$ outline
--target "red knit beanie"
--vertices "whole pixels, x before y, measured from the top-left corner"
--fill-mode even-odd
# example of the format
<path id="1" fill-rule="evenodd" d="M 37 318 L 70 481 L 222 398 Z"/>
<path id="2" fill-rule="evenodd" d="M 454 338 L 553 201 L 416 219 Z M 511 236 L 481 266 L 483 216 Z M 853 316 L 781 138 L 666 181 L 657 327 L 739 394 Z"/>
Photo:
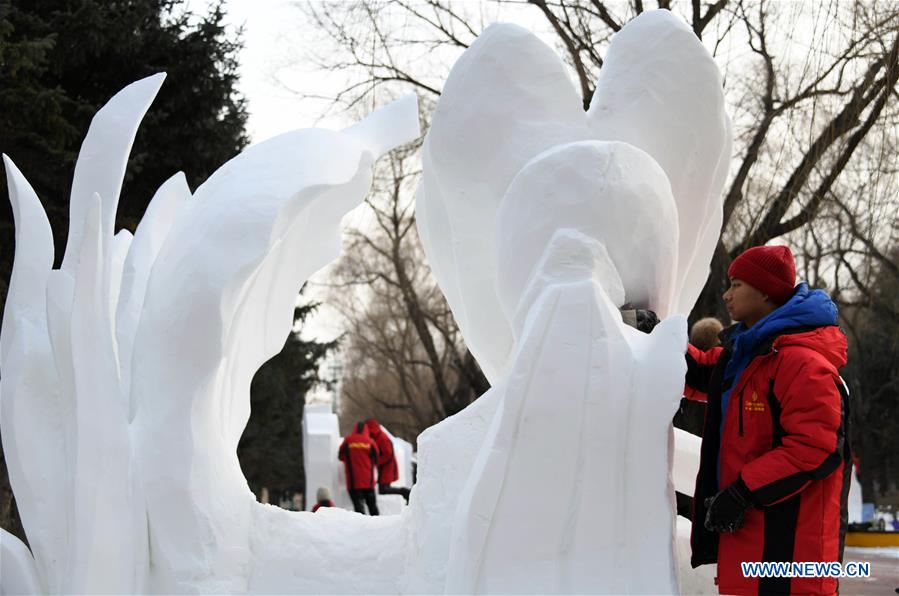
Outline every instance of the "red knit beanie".
<path id="1" fill-rule="evenodd" d="M 789 248 L 785 246 L 757 246 L 747 250 L 734 259 L 728 270 L 728 277 L 738 279 L 752 286 L 779 304 L 786 303 L 793 294 L 796 276 L 794 258 Z"/>

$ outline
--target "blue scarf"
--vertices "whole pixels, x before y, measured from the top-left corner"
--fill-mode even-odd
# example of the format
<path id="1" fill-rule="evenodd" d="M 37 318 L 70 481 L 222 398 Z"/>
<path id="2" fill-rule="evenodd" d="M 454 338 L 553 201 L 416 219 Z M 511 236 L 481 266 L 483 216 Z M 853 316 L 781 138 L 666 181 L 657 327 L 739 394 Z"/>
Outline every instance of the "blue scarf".
<path id="1" fill-rule="evenodd" d="M 758 347 L 767 340 L 785 330 L 800 327 L 817 327 L 837 324 L 837 306 L 823 290 L 810 290 L 805 282 L 798 285 L 789 301 L 778 308 L 749 328 L 740 322 L 730 335 L 731 347 L 731 357 L 725 368 L 724 375 L 725 388 L 721 397 L 721 421 L 719 429 L 719 442 L 722 435 L 725 417 L 730 396 L 741 375 L 753 358 Z M 719 450 L 718 468 L 719 486 L 720 484 L 720 452 Z"/>

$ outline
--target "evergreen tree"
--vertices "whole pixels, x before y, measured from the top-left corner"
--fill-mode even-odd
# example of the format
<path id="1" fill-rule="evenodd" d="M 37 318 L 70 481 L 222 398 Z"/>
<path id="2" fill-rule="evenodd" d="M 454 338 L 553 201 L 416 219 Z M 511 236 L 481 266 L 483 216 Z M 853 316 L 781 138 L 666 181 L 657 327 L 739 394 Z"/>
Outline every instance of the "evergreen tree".
<path id="1" fill-rule="evenodd" d="M 184 171 L 193 189 L 247 144 L 245 99 L 237 92 L 239 36 L 226 32 L 222 2 L 202 15 L 188 14 L 183 0 L 0 0 L 0 150 L 11 157 L 34 187 L 48 215 L 53 230 L 57 267 L 61 261 L 68 229 L 69 197 L 75 161 L 82 141 L 97 110 L 125 85 L 158 72 L 167 72 L 166 81 L 142 123 L 131 154 L 119 205 L 118 226 L 133 230 L 158 186 L 177 171 Z M 5 303 L 14 252 L 14 231 L 10 204 L 6 198 L 0 199 L 0 317 Z M 12 497 L 4 460 L 0 457 L 0 525 L 25 539 Z M 0 183 L 5 188 L 5 174 L 0 174 Z"/>
<path id="2" fill-rule="evenodd" d="M 245 476 L 252 491 L 259 497 L 264 486 L 274 503 L 280 495 L 305 491 L 302 443 L 302 423 L 306 394 L 316 385 L 324 382 L 319 375 L 319 368 L 322 358 L 337 345 L 336 341 L 324 343 L 302 340 L 299 332 L 295 331 L 288 338 L 282 351 L 263 365 L 256 374 L 251 384 L 251 416 L 238 447 L 238 456 Z M 316 310 L 318 304 L 307 304 L 294 308 L 295 330 Z"/>
<path id="3" fill-rule="evenodd" d="M 37 191 L 53 226 L 57 263 L 61 260 L 68 224 L 68 205 L 75 160 L 91 119 L 98 109 L 127 84 L 160 71 L 168 73 L 166 81 L 142 123 L 131 154 L 119 206 L 118 226 L 133 230 L 158 186 L 177 171 L 183 171 L 194 188 L 247 144 L 245 101 L 236 90 L 239 40 L 227 38 L 221 3 L 200 18 L 183 11 L 183 0 L 136 0 L 116 2 L 93 0 L 41 0 L 30 2 L 0 0 L 0 149 L 14 160 Z M 12 257 L 11 212 L 8 201 L 3 201 L 0 213 L 4 274 Z"/>

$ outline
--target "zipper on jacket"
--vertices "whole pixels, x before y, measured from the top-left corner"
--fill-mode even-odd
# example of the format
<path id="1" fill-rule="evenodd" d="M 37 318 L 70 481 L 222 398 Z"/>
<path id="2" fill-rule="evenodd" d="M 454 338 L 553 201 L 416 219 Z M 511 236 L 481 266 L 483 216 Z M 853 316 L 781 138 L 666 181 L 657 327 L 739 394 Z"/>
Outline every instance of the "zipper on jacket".
<path id="1" fill-rule="evenodd" d="M 743 399 L 743 389 L 740 393 L 739 410 L 739 436 L 743 438 L 743 406 L 744 408 Z"/>

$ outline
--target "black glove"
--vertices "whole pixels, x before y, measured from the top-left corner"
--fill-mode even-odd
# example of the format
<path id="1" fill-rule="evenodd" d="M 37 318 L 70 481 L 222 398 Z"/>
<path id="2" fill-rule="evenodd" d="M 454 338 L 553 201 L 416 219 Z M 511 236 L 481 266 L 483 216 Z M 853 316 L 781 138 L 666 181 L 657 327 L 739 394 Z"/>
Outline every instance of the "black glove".
<path id="1" fill-rule="evenodd" d="M 648 334 L 660 323 L 657 314 L 653 311 L 646 309 L 636 309 L 636 327 L 638 330 Z"/>
<path id="2" fill-rule="evenodd" d="M 658 316 L 652 310 L 636 308 L 628 302 L 620 308 L 624 323 L 644 333 L 650 333 L 659 322 Z"/>
<path id="3" fill-rule="evenodd" d="M 707 530 L 722 533 L 731 533 L 736 531 L 744 525 L 744 518 L 746 511 L 753 507 L 750 492 L 740 477 L 738 480 L 722 490 L 713 497 L 708 498 L 704 501 L 707 512 L 704 525 Z"/>

